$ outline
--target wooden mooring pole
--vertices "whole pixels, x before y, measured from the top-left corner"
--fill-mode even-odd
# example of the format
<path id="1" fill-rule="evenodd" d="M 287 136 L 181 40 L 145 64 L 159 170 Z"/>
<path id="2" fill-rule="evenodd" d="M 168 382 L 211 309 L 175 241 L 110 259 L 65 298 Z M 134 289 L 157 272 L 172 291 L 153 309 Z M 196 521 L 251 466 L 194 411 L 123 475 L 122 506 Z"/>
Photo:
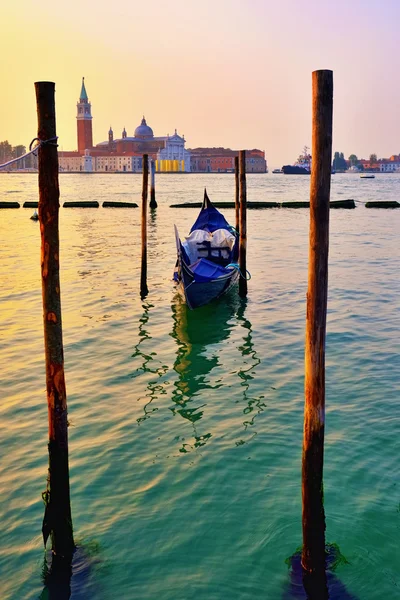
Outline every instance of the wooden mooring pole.
<path id="1" fill-rule="evenodd" d="M 155 172 L 156 168 L 154 160 L 151 160 L 151 181 L 150 198 L 150 202 L 149 206 L 151 210 L 157 208 L 157 204 L 155 196 Z"/>
<path id="2" fill-rule="evenodd" d="M 39 191 L 39 202 L 38 206 L 41 235 L 41 266 L 47 395 L 49 428 L 49 469 L 48 486 L 44 496 L 46 506 L 42 530 L 45 544 L 50 534 L 51 538 L 53 556 L 59 559 L 71 560 L 75 547 L 74 543 L 71 513 L 68 456 L 68 438 L 67 405 L 64 371 L 59 268 L 59 192 L 55 108 L 55 84 L 51 82 L 35 82 L 38 120 L 38 138 L 42 143 L 38 151 Z"/>
<path id="3" fill-rule="evenodd" d="M 302 468 L 302 521 L 303 535 L 302 566 L 306 574 L 318 577 L 325 573 L 325 516 L 323 502 L 323 470 L 325 407 L 325 346 L 328 280 L 329 214 L 332 148 L 333 74 L 331 70 L 320 70 L 312 73 L 313 122 L 312 127 L 312 166 L 310 196 L 310 224 L 308 281 L 305 350 L 305 399 Z M 327 597 L 321 591 L 318 599 Z"/>
<path id="4" fill-rule="evenodd" d="M 144 154 L 142 162 L 143 166 L 142 193 L 142 204 L 141 227 L 141 271 L 140 294 L 143 299 L 148 294 L 147 277 L 147 211 L 148 189 L 148 185 L 149 163 L 148 154 Z"/>
<path id="5" fill-rule="evenodd" d="M 243 298 L 247 296 L 247 277 L 246 262 L 247 240 L 247 201 L 246 178 L 246 152 L 243 150 L 239 152 L 239 169 L 240 191 L 240 219 L 239 228 L 240 234 L 239 257 L 240 276 L 239 279 L 239 295 Z"/>
<path id="6" fill-rule="evenodd" d="M 235 155 L 234 159 L 235 171 L 235 227 L 237 232 L 239 233 L 240 206 L 239 187 L 239 157 Z"/>

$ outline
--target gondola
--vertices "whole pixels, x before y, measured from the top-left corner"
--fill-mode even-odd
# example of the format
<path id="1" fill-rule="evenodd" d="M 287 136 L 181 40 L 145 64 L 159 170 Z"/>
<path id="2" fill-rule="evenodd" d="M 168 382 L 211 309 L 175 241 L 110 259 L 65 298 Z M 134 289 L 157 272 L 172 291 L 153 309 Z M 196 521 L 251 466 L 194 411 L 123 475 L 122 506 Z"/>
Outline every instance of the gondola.
<path id="1" fill-rule="evenodd" d="M 197 219 L 183 242 L 179 238 L 178 230 L 175 225 L 175 232 L 177 252 L 177 261 L 174 274 L 174 278 L 183 293 L 189 308 L 194 309 L 207 304 L 223 295 L 238 281 L 239 275 L 238 259 L 239 241 L 237 232 L 226 220 L 224 216 L 213 206 L 205 189 L 203 204 Z"/>

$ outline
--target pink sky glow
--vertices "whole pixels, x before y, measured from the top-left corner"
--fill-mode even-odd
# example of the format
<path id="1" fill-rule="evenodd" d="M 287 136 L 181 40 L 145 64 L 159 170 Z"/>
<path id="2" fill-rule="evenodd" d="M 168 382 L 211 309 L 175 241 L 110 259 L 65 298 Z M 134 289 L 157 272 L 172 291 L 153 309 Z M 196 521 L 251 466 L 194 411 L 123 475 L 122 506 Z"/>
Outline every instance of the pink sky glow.
<path id="1" fill-rule="evenodd" d="M 188 147 L 215 146 L 264 149 L 270 168 L 293 162 L 304 146 L 311 143 L 311 71 L 325 67 L 334 71 L 334 150 L 367 158 L 372 151 L 383 158 L 400 152 L 400 99 L 398 38 L 397 25 L 400 15 L 400 3 L 390 0 L 383 4 L 370 1 L 319 0 L 271 2 L 267 0 L 177 0 L 173 2 L 124 0 L 91 2 L 50 0 L 19 0 L 2 6 L 0 38 L 1 60 L 0 140 L 27 145 L 36 134 L 35 80 L 56 81 L 57 121 L 60 149 L 76 150 L 76 105 L 83 75 L 92 106 L 94 143 L 105 140 L 111 124 L 117 137 L 125 126 L 130 136 L 144 113 L 156 136 L 177 131 L 186 137 Z"/>

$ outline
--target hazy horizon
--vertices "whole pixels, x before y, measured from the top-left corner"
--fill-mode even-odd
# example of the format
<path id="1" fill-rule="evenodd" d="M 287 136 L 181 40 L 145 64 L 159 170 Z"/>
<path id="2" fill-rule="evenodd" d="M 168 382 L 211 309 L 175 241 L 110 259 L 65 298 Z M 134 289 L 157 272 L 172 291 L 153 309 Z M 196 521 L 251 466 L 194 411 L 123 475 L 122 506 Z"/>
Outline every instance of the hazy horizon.
<path id="1" fill-rule="evenodd" d="M 0 69 L 3 86 L 0 115 L 0 139 L 28 146 L 37 129 L 34 81 L 55 80 L 57 121 L 60 150 L 76 150 L 76 107 L 83 75 L 92 107 L 94 145 L 106 139 L 111 124 L 117 138 L 124 127 L 131 136 L 144 114 L 156 137 L 172 134 L 175 129 L 187 139 L 187 147 L 216 146 L 265 150 L 269 168 L 294 162 L 304 145 L 311 146 L 311 74 L 314 69 L 327 68 L 334 71 L 334 135 L 333 150 L 366 158 L 372 153 L 384 158 L 400 151 L 398 139 L 400 87 L 395 75 L 397 71 L 397 19 L 400 15 L 400 6 L 391 0 L 382 7 L 355 0 L 351 5 L 340 0 L 333 5 L 325 1 L 310 0 L 306 5 L 290 0 L 275 3 L 262 1 L 206 0 L 200 5 L 176 0 L 172 7 L 157 0 L 146 9 L 142 2 L 122 0 L 115 6 L 100 0 L 96 5 L 70 0 L 67 7 L 59 1 L 42 0 L 39 6 L 27 0 L 20 0 L 19 4 L 3 6 L 0 45 L 3 58 Z"/>

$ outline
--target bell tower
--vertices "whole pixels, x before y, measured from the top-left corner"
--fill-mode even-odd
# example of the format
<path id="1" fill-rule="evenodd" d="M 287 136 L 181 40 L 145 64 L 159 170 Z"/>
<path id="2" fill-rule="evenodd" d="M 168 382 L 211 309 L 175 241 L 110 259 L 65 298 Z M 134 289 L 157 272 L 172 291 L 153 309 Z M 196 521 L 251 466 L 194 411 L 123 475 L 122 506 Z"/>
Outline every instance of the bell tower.
<path id="1" fill-rule="evenodd" d="M 82 86 L 79 100 L 77 104 L 77 127 L 78 147 L 78 151 L 81 155 L 85 155 L 85 150 L 93 148 L 92 125 L 91 105 L 88 99 L 83 76 L 82 81 Z"/>

